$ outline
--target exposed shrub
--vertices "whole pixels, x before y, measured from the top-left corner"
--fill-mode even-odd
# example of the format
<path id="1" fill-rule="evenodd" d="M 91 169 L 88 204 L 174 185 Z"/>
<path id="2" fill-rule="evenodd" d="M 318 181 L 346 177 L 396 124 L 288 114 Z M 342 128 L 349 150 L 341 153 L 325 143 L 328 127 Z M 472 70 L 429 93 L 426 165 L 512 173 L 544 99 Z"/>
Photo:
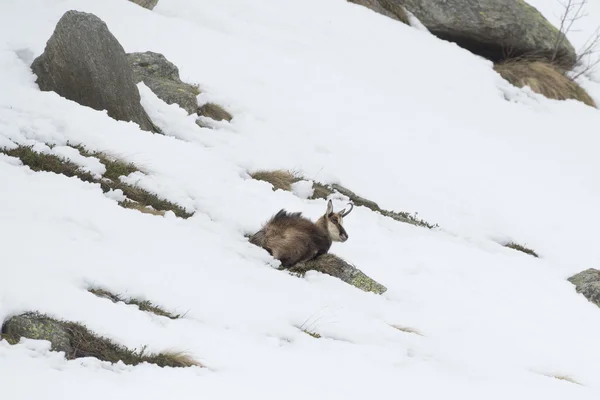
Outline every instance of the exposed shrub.
<path id="1" fill-rule="evenodd" d="M 136 305 L 140 310 L 152 313 L 159 316 L 163 316 L 172 319 L 178 319 L 182 317 L 181 314 L 174 314 L 167 311 L 148 300 L 142 300 L 134 298 L 124 298 L 117 294 L 115 294 L 103 289 L 91 288 L 89 292 L 99 297 L 107 298 L 114 302 L 122 302 L 129 305 Z"/>
<path id="2" fill-rule="evenodd" d="M 394 328 L 402 332 L 419 335 L 420 336 L 425 336 L 425 335 L 421 333 L 418 329 L 410 327 L 408 327 L 397 325 L 390 325 Z"/>
<path id="3" fill-rule="evenodd" d="M 510 248 L 527 254 L 537 258 L 539 257 L 537 253 L 533 250 L 522 245 L 512 242 L 503 244 L 504 247 Z"/>
<path id="4" fill-rule="evenodd" d="M 33 150 L 32 146 L 19 146 L 13 149 L 0 148 L 0 153 L 20 159 L 22 163 L 37 172 L 42 171 L 60 174 L 70 177 L 76 177 L 86 182 L 97 183 L 105 193 L 111 190 L 121 190 L 129 200 L 118 202 L 122 207 L 151 213 L 141 209 L 150 206 L 155 210 L 157 214 L 172 211 L 181 218 L 188 218 L 193 215 L 180 206 L 167 200 L 159 198 L 156 194 L 150 193 L 144 189 L 121 182 L 119 177 L 139 170 L 132 164 L 128 164 L 118 160 L 109 159 L 105 154 L 88 152 L 80 146 L 75 147 L 85 156 L 97 157 L 106 167 L 106 172 L 103 179 L 97 179 L 91 174 L 74 163 L 52 154 L 44 154 Z"/>
<path id="5" fill-rule="evenodd" d="M 291 191 L 292 189 L 292 184 L 297 182 L 302 179 L 293 173 L 289 171 L 283 170 L 277 170 L 271 171 L 261 170 L 250 174 L 253 179 L 267 182 L 273 185 L 273 190 L 282 189 L 280 190 Z"/>
<path id="6" fill-rule="evenodd" d="M 233 118 L 233 116 L 221 106 L 213 103 L 207 103 L 202 106 L 198 108 L 198 115 L 210 118 L 216 121 L 222 121 L 224 120 L 230 122 Z"/>
<path id="7" fill-rule="evenodd" d="M 516 60 L 509 60 L 495 65 L 494 69 L 505 79 L 515 86 L 522 88 L 528 86 L 535 92 L 551 99 L 562 100 L 573 99 L 584 103 L 589 106 L 596 107 L 595 102 L 583 88 L 567 76 L 566 72 L 555 65 L 539 60 L 518 59 Z"/>
<path id="8" fill-rule="evenodd" d="M 361 205 L 381 214 L 397 221 L 406 223 L 431 229 L 438 228 L 439 225 L 429 223 L 422 219 L 418 218 L 417 214 L 412 214 L 404 212 L 390 211 L 382 209 L 374 202 L 360 196 L 348 189 L 338 184 L 328 185 L 313 181 L 313 187 L 314 191 L 310 199 L 326 199 L 332 194 L 338 192 L 346 196 L 356 205 Z M 304 179 L 303 177 L 293 172 L 282 170 L 277 170 L 271 171 L 261 170 L 250 174 L 253 179 L 264 181 L 271 183 L 274 191 L 278 189 L 288 191 L 292 191 L 292 184 Z"/>
<path id="9" fill-rule="evenodd" d="M 303 329 L 302 331 L 308 335 L 316 339 L 318 339 L 322 337 L 319 333 L 313 332 L 306 330 Z"/>
<path id="10" fill-rule="evenodd" d="M 118 344 L 107 338 L 94 334 L 82 324 L 69 321 L 58 320 L 36 312 L 29 312 L 6 321 L 2 328 L 3 337 L 7 337 L 8 343 L 18 343 L 21 337 L 26 337 L 30 333 L 36 333 L 30 338 L 40 340 L 51 340 L 59 336 L 68 342 L 62 345 L 66 348 L 65 355 L 68 360 L 86 357 L 93 357 L 103 361 L 115 363 L 120 361 L 128 365 L 137 365 L 145 362 L 157 365 L 161 367 L 180 367 L 203 366 L 184 352 L 173 352 L 147 353 L 145 345 L 138 351 Z M 27 320 L 27 328 L 21 330 L 17 325 L 11 328 L 7 327 L 17 324 L 22 323 Z M 14 323 L 15 318 L 20 321 Z"/>

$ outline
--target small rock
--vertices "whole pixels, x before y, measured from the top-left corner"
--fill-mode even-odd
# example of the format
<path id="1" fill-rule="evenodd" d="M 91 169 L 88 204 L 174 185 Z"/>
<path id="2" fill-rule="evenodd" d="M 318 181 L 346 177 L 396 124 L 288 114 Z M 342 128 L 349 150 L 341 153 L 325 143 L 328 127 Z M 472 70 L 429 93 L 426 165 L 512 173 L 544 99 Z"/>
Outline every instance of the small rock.
<path id="1" fill-rule="evenodd" d="M 154 10 L 152 9 L 157 5 L 158 1 L 159 0 L 128 0 L 130 1 L 141 6 L 150 10 Z"/>
<path id="2" fill-rule="evenodd" d="M 133 73 L 127 62 L 124 49 L 110 31 L 105 23 L 95 15 L 77 11 L 68 11 L 60 19 L 42 54 L 31 64 L 31 69 L 37 76 L 37 83 L 42 91 L 53 91 L 66 98 L 97 110 L 107 110 L 108 115 L 116 120 L 136 122 L 143 130 L 159 132 L 154 125 L 140 103 L 140 95 L 133 78 Z"/>
<path id="3" fill-rule="evenodd" d="M 33 313 L 26 313 L 11 318 L 5 322 L 2 328 L 2 333 L 11 339 L 17 341 L 22 337 L 37 340 L 48 340 L 51 344 L 51 349 L 55 351 L 64 351 L 67 356 L 73 351 L 70 341 L 70 335 L 64 327 L 58 322 L 46 317 Z"/>
<path id="4" fill-rule="evenodd" d="M 327 253 L 305 263 L 299 263 L 287 270 L 302 275 L 311 269 L 337 278 L 366 292 L 372 292 L 376 294 L 381 294 L 387 291 L 386 287 L 373 280 L 358 269 L 340 258 L 331 253 Z"/>
<path id="5" fill-rule="evenodd" d="M 568 281 L 575 285 L 577 293 L 581 293 L 583 295 L 591 302 L 600 307 L 600 270 L 590 268 L 579 273 L 569 278 Z"/>
<path id="6" fill-rule="evenodd" d="M 190 114 L 196 113 L 198 108 L 197 96 L 200 91 L 194 86 L 181 81 L 178 68 L 163 55 L 155 52 L 147 51 L 127 54 L 127 59 L 133 70 L 134 78 L 137 83 L 142 82 L 147 86 L 162 100 L 168 104 L 177 104 Z"/>

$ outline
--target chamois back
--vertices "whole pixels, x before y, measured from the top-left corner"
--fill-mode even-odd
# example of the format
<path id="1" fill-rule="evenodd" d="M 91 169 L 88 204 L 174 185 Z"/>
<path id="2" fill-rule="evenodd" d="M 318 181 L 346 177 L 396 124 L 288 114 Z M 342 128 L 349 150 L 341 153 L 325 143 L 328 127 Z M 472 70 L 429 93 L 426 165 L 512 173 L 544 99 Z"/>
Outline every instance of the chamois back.
<path id="1" fill-rule="evenodd" d="M 276 214 L 257 232 L 250 237 L 250 242 L 265 249 L 285 267 L 289 267 L 297 263 L 310 260 L 329 251 L 333 241 L 345 241 L 349 237 L 342 226 L 341 219 L 351 211 L 343 210 L 339 213 L 333 213 L 333 207 L 330 199 L 325 214 L 316 223 L 302 216 L 300 212 L 292 213 L 282 209 Z"/>

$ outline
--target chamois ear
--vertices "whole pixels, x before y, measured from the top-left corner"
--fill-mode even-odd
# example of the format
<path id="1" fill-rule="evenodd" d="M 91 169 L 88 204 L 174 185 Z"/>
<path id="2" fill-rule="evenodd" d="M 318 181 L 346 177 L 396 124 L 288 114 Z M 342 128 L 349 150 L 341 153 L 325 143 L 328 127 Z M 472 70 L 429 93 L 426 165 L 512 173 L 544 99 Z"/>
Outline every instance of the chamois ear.
<path id="1" fill-rule="evenodd" d="M 326 215 L 329 216 L 332 214 L 333 214 L 333 205 L 331 199 L 329 199 L 327 204 Z"/>

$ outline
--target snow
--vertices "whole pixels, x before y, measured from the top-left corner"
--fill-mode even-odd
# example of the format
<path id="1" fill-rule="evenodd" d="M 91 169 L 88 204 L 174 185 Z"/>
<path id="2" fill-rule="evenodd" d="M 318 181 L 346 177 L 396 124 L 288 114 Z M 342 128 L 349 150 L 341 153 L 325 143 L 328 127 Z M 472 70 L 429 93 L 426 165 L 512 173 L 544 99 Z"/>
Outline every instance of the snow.
<path id="1" fill-rule="evenodd" d="M 67 141 L 137 164 L 141 171 L 122 178 L 196 212 L 192 218 L 159 217 L 121 208 L 118 193 L 103 194 L 98 185 L 46 172 L 34 172 L 7 156 L 0 157 L 2 273 L 0 281 L 0 320 L 30 309 L 85 323 L 90 329 L 130 347 L 159 351 L 174 348 L 188 351 L 208 368 L 171 369 L 145 365 L 130 367 L 91 359 L 68 361 L 41 342 L 26 340 L 14 347 L 0 341 L 0 383 L 12 399 L 51 398 L 159 398 L 364 399 L 399 395 L 417 399 L 450 398 L 473 399 L 597 399 L 600 389 L 599 309 L 576 292 L 566 277 L 600 263 L 600 250 L 596 244 L 600 212 L 598 111 L 574 101 L 557 102 L 511 86 L 493 71 L 491 63 L 419 29 L 406 26 L 341 0 L 220 0 L 161 0 L 153 12 L 124 0 L 34 0 L 0 3 L 0 146 L 28 145 L 66 157 L 100 175 L 101 165 L 66 148 Z M 127 51 L 159 51 L 179 67 L 183 81 L 200 84 L 199 103 L 215 101 L 235 115 L 231 123 L 216 124 L 214 129 L 201 128 L 181 108 L 161 102 L 144 84 L 138 84 L 145 110 L 166 135 L 154 135 L 38 88 L 28 63 L 41 53 L 59 17 L 70 8 L 90 12 L 102 18 Z M 397 222 L 357 206 L 344 221 L 350 240 L 331 249 L 389 289 L 381 296 L 365 293 L 334 278 L 311 271 L 303 280 L 276 270 L 277 262 L 245 239 L 281 207 L 317 219 L 325 210 L 325 200 L 308 200 L 308 181 L 294 185 L 294 193 L 273 190 L 269 184 L 250 179 L 250 171 L 281 168 L 296 171 L 315 182 L 338 182 L 387 209 L 419 213 L 419 217 L 442 227 L 433 231 Z M 91 285 L 154 302 L 186 317 L 174 321 L 90 295 Z M 497 242 L 510 240 L 529 245 L 541 255 L 540 260 L 501 246 Z M 389 325 L 413 326 L 425 336 L 402 332 Z M 335 211 L 347 206 L 344 198 L 333 198 Z M 580 385 L 543 375 L 572 376 Z M 323 336 L 316 340 L 298 329 L 302 326 Z M 593 96 L 600 96 L 600 84 L 588 81 Z M 597 21 L 600 13 L 594 4 L 590 9 Z"/>

